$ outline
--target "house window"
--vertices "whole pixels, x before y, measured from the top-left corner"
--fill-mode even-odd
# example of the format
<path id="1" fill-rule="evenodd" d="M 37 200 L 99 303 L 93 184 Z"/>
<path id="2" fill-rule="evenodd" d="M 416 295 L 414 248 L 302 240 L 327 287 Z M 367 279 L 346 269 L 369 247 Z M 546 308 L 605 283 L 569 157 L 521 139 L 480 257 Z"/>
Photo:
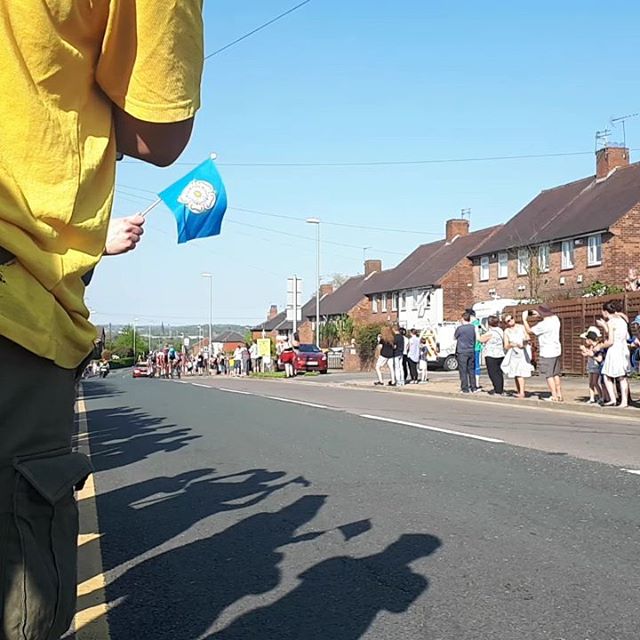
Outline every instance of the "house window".
<path id="1" fill-rule="evenodd" d="M 518 249 L 517 260 L 517 272 L 520 276 L 528 274 L 530 265 L 530 252 L 526 249 Z"/>
<path id="2" fill-rule="evenodd" d="M 573 241 L 562 241 L 562 269 L 570 269 L 574 267 L 574 245 Z"/>
<path id="3" fill-rule="evenodd" d="M 541 272 L 548 272 L 550 267 L 550 248 L 548 244 L 545 244 L 538 247 L 538 267 Z"/>
<path id="4" fill-rule="evenodd" d="M 398 299 L 399 295 L 398 292 L 393 292 L 392 295 L 392 311 L 397 311 L 398 309 Z"/>
<path id="5" fill-rule="evenodd" d="M 386 293 L 382 294 L 382 303 L 381 310 L 382 312 L 386 312 L 387 310 L 387 297 L 388 297 Z"/>
<path id="6" fill-rule="evenodd" d="M 482 256 L 480 260 L 480 281 L 489 281 L 489 275 L 490 269 L 489 265 L 490 259 L 489 261 L 489 256 Z"/>
<path id="7" fill-rule="evenodd" d="M 372 296 L 372 313 L 377 313 L 378 311 L 378 296 L 377 294 Z"/>
<path id="8" fill-rule="evenodd" d="M 418 290 L 413 289 L 415 290 L 412 290 L 412 310 L 417 310 L 418 308 L 418 294 L 419 296 Z"/>
<path id="9" fill-rule="evenodd" d="M 588 238 L 588 260 L 587 262 L 588 266 L 594 266 L 602 264 L 602 237 L 600 233 L 596 235 L 590 236 Z"/>
<path id="10" fill-rule="evenodd" d="M 502 252 L 498 254 L 498 278 L 508 278 L 508 252 Z"/>
<path id="11" fill-rule="evenodd" d="M 400 310 L 404 312 L 407 308 L 407 296 L 406 291 L 401 292 L 400 301 Z"/>

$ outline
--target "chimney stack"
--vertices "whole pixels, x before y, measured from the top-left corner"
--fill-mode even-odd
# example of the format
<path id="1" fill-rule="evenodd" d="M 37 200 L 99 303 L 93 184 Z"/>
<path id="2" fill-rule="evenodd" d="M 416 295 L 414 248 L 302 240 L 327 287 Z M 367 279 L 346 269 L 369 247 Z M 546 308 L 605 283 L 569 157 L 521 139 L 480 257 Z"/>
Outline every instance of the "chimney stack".
<path id="1" fill-rule="evenodd" d="M 457 236 L 465 236 L 469 234 L 469 219 L 451 219 L 446 222 L 446 242 L 452 242 Z"/>
<path id="2" fill-rule="evenodd" d="M 270 308 L 268 315 L 268 320 L 271 320 L 278 315 L 278 309 L 277 305 L 271 305 Z"/>
<path id="3" fill-rule="evenodd" d="M 596 180 L 606 179 L 612 171 L 618 167 L 628 166 L 630 162 L 629 149 L 624 147 L 607 146 L 596 151 Z"/>
<path id="4" fill-rule="evenodd" d="M 320 285 L 320 295 L 321 299 L 324 297 L 333 293 L 333 285 L 331 284 L 324 284 Z"/>
<path id="5" fill-rule="evenodd" d="M 364 275 L 367 276 L 371 275 L 373 273 L 382 271 L 382 260 L 365 260 L 364 265 Z"/>

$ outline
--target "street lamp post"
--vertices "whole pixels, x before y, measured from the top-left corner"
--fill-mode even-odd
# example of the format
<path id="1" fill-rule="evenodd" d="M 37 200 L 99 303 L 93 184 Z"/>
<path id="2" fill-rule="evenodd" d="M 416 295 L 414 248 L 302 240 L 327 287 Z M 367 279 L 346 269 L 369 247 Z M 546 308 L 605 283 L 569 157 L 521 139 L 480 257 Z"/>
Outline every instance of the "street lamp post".
<path id="1" fill-rule="evenodd" d="M 136 356 L 136 324 L 138 320 L 139 319 L 135 318 L 133 324 L 133 355 L 134 365 L 137 361 Z"/>
<path id="2" fill-rule="evenodd" d="M 316 277 L 317 281 L 316 294 L 316 344 L 320 347 L 320 219 L 313 217 L 307 219 L 306 222 L 316 226 Z"/>
<path id="3" fill-rule="evenodd" d="M 213 296 L 213 277 L 211 273 L 206 272 L 201 274 L 203 278 L 209 279 L 209 331 L 209 358 L 212 358 L 213 354 L 212 343 L 212 318 L 213 302 L 212 304 Z"/>

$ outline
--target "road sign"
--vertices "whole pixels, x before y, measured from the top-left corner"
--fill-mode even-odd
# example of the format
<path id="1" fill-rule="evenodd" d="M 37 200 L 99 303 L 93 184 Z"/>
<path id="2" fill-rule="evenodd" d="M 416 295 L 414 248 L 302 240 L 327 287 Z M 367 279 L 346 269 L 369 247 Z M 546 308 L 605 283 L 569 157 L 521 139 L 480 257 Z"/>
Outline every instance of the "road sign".
<path id="1" fill-rule="evenodd" d="M 300 322 L 302 319 L 302 279 L 295 277 L 287 279 L 287 308 L 286 317 L 287 321 L 292 321 Z"/>

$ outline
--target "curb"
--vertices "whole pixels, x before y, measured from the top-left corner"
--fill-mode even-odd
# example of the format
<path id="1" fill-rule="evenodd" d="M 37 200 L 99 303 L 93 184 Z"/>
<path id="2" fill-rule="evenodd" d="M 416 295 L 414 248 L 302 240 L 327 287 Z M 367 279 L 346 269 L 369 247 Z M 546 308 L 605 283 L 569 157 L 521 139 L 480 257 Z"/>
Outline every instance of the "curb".
<path id="1" fill-rule="evenodd" d="M 497 398 L 483 394 L 469 394 L 470 398 L 461 394 L 442 391 L 428 390 L 418 392 L 403 387 L 389 388 L 372 388 L 362 385 L 344 383 L 340 386 L 369 391 L 388 393 L 403 393 L 418 397 L 434 397 L 443 399 L 456 400 L 463 402 L 478 402 L 503 406 L 521 406 L 531 409 L 535 409 L 585 414 L 594 416 L 622 418 L 637 421 L 640 417 L 640 413 L 636 407 L 630 407 L 626 409 L 613 409 L 571 402 L 559 403 L 545 402 L 536 398 L 517 399 L 509 397 L 505 398 Z"/>

